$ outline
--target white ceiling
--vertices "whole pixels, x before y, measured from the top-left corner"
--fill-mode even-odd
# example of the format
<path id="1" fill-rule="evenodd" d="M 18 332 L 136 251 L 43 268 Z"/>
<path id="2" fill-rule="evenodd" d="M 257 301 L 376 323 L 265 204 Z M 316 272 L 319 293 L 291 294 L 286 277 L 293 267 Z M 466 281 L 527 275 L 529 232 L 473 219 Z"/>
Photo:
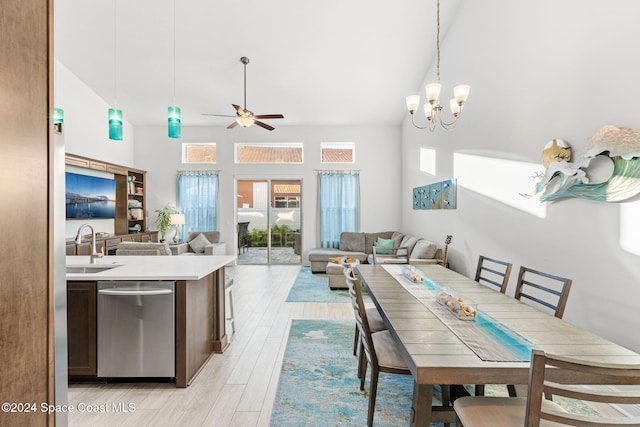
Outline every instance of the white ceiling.
<path id="1" fill-rule="evenodd" d="M 251 61 L 247 68 L 247 108 L 258 114 L 284 113 L 285 119 L 265 121 L 275 126 L 310 125 L 398 125 L 406 115 L 405 96 L 417 91 L 435 55 L 436 0 L 333 0 L 313 1 L 291 0 L 257 1 L 175 0 L 175 104 L 182 107 L 182 125 L 225 126 L 233 119 L 202 116 L 201 113 L 235 114 L 231 104 L 243 105 L 243 67 L 239 58 L 246 55 Z M 167 106 L 173 104 L 174 0 L 117 0 L 115 19 L 113 0 L 54 0 L 55 13 L 54 36 L 54 56 L 110 105 L 117 96 L 117 104 L 129 122 L 137 126 L 166 125 Z M 441 6 L 442 33 L 446 31 L 459 5 L 459 0 L 445 0 Z M 114 51 L 117 77 L 114 86 Z M 114 27 L 118 36 L 114 44 Z"/>

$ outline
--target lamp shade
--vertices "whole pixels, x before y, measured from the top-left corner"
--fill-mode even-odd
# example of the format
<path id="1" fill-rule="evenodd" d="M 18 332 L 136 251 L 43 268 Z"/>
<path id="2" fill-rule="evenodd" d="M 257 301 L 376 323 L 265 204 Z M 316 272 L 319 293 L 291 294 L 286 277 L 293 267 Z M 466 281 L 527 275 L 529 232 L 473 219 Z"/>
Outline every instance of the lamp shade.
<path id="1" fill-rule="evenodd" d="M 53 119 L 53 123 L 55 124 L 59 124 L 64 123 L 64 110 L 60 108 L 54 108 Z"/>
<path id="2" fill-rule="evenodd" d="M 171 225 L 181 225 L 185 224 L 185 216 L 186 215 L 177 213 L 178 214 L 170 214 Z"/>
<path id="3" fill-rule="evenodd" d="M 116 109 L 109 109 L 109 139 L 114 140 L 122 140 L 122 120 L 123 116 L 122 114 L 122 110 Z"/>
<path id="4" fill-rule="evenodd" d="M 181 137 L 181 111 L 180 107 L 174 106 L 168 106 L 168 136 L 171 138 L 176 138 L 176 139 Z"/>

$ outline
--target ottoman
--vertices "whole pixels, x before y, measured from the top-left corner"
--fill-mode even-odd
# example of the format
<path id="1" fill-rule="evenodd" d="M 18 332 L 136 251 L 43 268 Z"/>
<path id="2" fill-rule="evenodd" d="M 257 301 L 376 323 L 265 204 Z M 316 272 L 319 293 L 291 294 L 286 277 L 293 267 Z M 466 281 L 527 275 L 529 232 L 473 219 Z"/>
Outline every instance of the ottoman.
<path id="1" fill-rule="evenodd" d="M 344 268 L 342 264 L 332 263 L 334 262 L 328 262 L 326 265 L 326 273 L 328 277 L 328 285 L 331 290 L 342 289 L 348 289 L 348 288 L 344 274 Z"/>

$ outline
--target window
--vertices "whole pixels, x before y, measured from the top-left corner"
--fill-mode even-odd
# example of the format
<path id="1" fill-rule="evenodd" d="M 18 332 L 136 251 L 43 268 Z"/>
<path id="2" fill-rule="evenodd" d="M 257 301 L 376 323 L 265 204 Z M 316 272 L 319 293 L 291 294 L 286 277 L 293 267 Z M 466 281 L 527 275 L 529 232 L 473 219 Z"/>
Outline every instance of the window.
<path id="1" fill-rule="evenodd" d="M 431 148 L 420 147 L 420 170 L 429 174 L 434 175 L 436 174 L 436 149 Z"/>
<path id="2" fill-rule="evenodd" d="M 321 144 L 321 163 L 355 163 L 355 144 L 352 142 L 344 142 L 336 143 L 338 142 L 331 143 L 325 142 Z"/>
<path id="3" fill-rule="evenodd" d="M 216 143 L 182 143 L 182 163 L 208 163 L 215 164 L 217 161 Z"/>
<path id="4" fill-rule="evenodd" d="M 300 208 L 300 198 L 297 196 L 275 196 L 274 201 L 274 208 Z"/>
<path id="5" fill-rule="evenodd" d="M 235 148 L 236 164 L 264 163 L 284 163 L 299 164 L 303 163 L 303 143 L 236 143 Z"/>

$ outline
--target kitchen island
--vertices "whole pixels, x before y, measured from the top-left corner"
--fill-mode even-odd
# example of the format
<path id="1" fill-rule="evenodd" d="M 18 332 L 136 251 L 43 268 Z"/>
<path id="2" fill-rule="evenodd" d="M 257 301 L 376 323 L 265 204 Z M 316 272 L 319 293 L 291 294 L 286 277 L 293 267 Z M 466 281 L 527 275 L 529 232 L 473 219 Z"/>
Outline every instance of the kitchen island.
<path id="1" fill-rule="evenodd" d="M 97 338 L 97 282 L 141 282 L 143 287 L 146 282 L 175 281 L 175 375 L 176 387 L 187 387 L 211 355 L 223 352 L 228 344 L 225 321 L 225 266 L 235 260 L 235 256 L 194 256 L 190 257 L 164 256 L 110 256 L 99 259 L 97 264 L 90 264 L 90 256 L 68 256 L 66 260 L 67 268 L 69 373 L 70 379 L 99 379 L 96 354 Z"/>

